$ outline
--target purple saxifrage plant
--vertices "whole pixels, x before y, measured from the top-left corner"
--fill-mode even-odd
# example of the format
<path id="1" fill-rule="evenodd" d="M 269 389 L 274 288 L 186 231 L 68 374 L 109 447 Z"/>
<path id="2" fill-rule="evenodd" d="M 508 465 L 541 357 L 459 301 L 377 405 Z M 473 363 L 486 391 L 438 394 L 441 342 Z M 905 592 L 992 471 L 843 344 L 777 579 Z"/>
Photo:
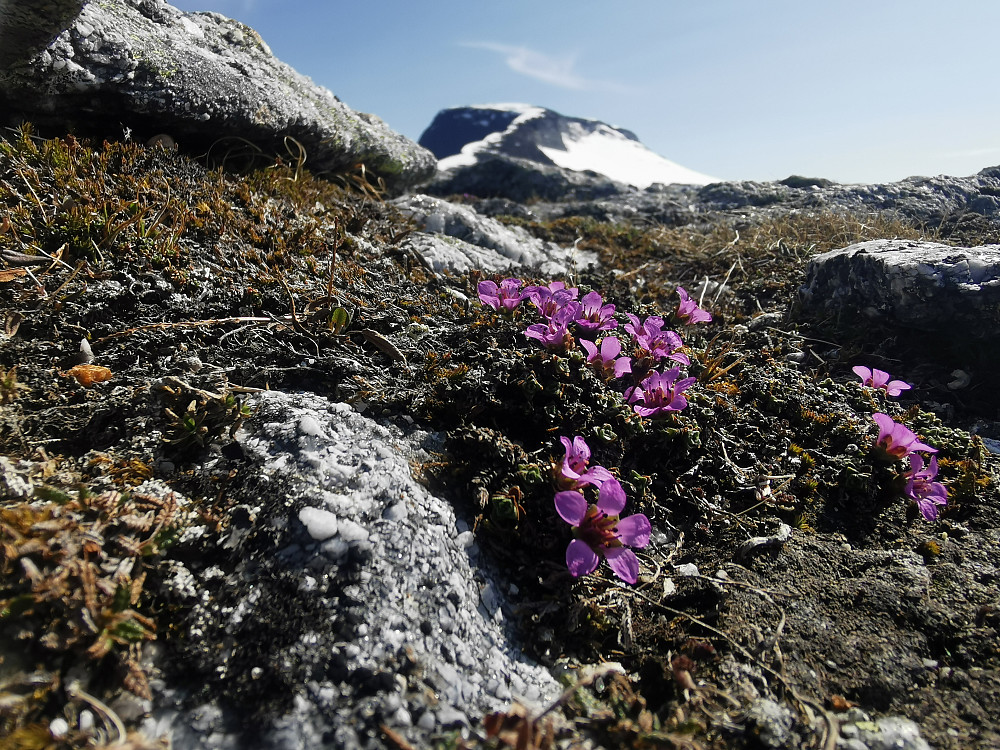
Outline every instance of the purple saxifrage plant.
<path id="1" fill-rule="evenodd" d="M 560 352 L 566 352 L 573 348 L 575 340 L 568 327 L 574 320 L 578 314 L 581 306 L 579 302 L 569 301 L 555 312 L 547 323 L 532 324 L 523 332 L 526 337 L 536 339 L 549 351 Z"/>
<path id="2" fill-rule="evenodd" d="M 610 336 L 602 339 L 599 346 L 589 340 L 581 339 L 580 343 L 587 353 L 587 361 L 599 376 L 607 380 L 618 378 L 625 374 L 631 372 L 631 359 L 626 356 L 619 357 L 621 350 L 621 342 L 616 336 Z"/>
<path id="3" fill-rule="evenodd" d="M 900 395 L 903 390 L 908 390 L 913 387 L 904 381 L 896 380 L 892 380 L 890 375 L 886 372 L 878 369 L 872 369 L 862 366 L 856 366 L 851 369 L 862 380 L 862 385 L 884 390 L 888 396 L 896 397 Z"/>
<path id="4" fill-rule="evenodd" d="M 627 313 L 630 322 L 625 324 L 624 329 L 633 336 L 636 348 L 636 360 L 640 363 L 646 362 L 646 367 L 641 369 L 650 369 L 649 363 L 668 358 L 685 365 L 691 364 L 689 358 L 679 350 L 683 345 L 682 339 L 675 331 L 663 330 L 664 322 L 660 316 L 650 316 L 640 323 L 639 318 L 631 313 Z"/>
<path id="5" fill-rule="evenodd" d="M 711 314 L 699 307 L 697 303 L 691 298 L 683 287 L 677 287 L 677 292 L 680 297 L 680 301 L 676 314 L 678 318 L 686 324 L 691 325 L 703 322 L 711 322 L 712 318 Z"/>
<path id="6" fill-rule="evenodd" d="M 602 296 L 597 291 L 591 291 L 581 299 L 581 309 L 575 321 L 580 328 L 587 332 L 592 332 L 608 330 L 617 327 L 618 323 L 614 318 L 615 304 L 605 304 Z"/>
<path id="7" fill-rule="evenodd" d="M 662 373 L 654 372 L 641 382 L 639 387 L 632 388 L 627 401 L 634 404 L 633 410 L 642 417 L 663 417 L 673 411 L 678 411 L 687 407 L 687 398 L 681 394 L 697 380 L 692 377 L 677 380 L 680 368 L 672 368 Z"/>
<path id="8" fill-rule="evenodd" d="M 635 553 L 627 547 L 644 548 L 650 541 L 651 525 L 644 513 L 619 518 L 627 502 L 624 490 L 616 479 L 610 478 L 601 483 L 596 504 L 589 504 L 582 492 L 571 490 L 556 493 L 554 500 L 557 513 L 574 528 L 574 538 L 566 549 L 566 563 L 570 573 L 576 577 L 592 573 L 598 566 L 600 557 L 604 557 L 616 575 L 626 583 L 635 584 L 638 578 L 639 563 Z"/>
<path id="9" fill-rule="evenodd" d="M 588 484 L 599 487 L 604 481 L 612 478 L 611 473 L 605 467 L 599 466 L 589 467 L 591 452 L 589 447 L 582 436 L 575 436 L 572 440 L 564 436 L 559 438 L 565 449 L 565 456 L 556 475 L 556 482 L 560 489 L 568 490 L 581 488 Z"/>
<path id="10" fill-rule="evenodd" d="M 542 317 L 548 320 L 561 308 L 569 302 L 578 299 L 578 287 L 566 288 L 565 282 L 555 281 L 546 286 L 529 286 L 524 289 L 524 293 L 538 310 Z"/>
<path id="11" fill-rule="evenodd" d="M 923 457 L 916 453 L 911 453 L 908 457 L 911 469 L 903 476 L 907 479 L 905 494 L 915 502 L 925 520 L 932 521 L 938 517 L 939 507 L 947 504 L 947 491 L 942 483 L 935 481 L 938 471 L 936 456 L 931 456 L 929 463 L 925 468 Z"/>
<path id="12" fill-rule="evenodd" d="M 514 310 L 525 297 L 525 293 L 521 290 L 522 280 L 515 278 L 506 278 L 499 285 L 491 280 L 481 281 L 478 285 L 478 293 L 480 301 L 496 310 L 503 308 L 507 310 Z"/>
<path id="13" fill-rule="evenodd" d="M 916 435 L 904 425 L 896 422 L 887 414 L 875 412 L 871 417 L 879 427 L 879 434 L 876 440 L 876 447 L 888 456 L 894 459 L 902 459 L 917 451 L 924 451 L 930 453 L 937 453 L 936 449 L 919 441 Z"/>

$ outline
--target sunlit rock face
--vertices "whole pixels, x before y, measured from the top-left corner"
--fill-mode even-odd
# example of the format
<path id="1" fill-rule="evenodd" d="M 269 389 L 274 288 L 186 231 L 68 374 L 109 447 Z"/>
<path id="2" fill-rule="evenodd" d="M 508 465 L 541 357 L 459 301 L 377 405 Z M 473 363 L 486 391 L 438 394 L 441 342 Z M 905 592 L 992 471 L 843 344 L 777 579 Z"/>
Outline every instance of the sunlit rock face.
<path id="1" fill-rule="evenodd" d="M 802 289 L 802 299 L 807 306 L 831 310 L 851 310 L 861 312 L 864 316 L 934 331 L 947 331 L 950 336 L 966 338 L 997 338 L 1000 324 L 1000 246 L 993 245 L 965 248 L 929 242 L 894 240 L 874 240 L 830 251 L 814 257 L 808 267 L 806 284 Z"/>
<path id="2" fill-rule="evenodd" d="M 57 134 L 68 130 L 104 138 L 120 138 L 126 132 L 143 140 L 163 132 L 190 154 L 215 149 L 220 160 L 228 153 L 230 163 L 251 157 L 254 148 L 271 157 L 277 153 L 294 162 L 303 156 L 315 172 L 350 169 L 359 163 L 394 187 L 406 187 L 426 180 L 434 173 L 434 155 L 392 130 L 378 117 L 353 111 L 329 91 L 276 58 L 255 30 L 217 13 L 184 13 L 165 3 L 111 0 L 98 3 L 42 3 L 50 12 L 43 17 L 14 12 L 0 24 L 0 61 L 10 58 L 0 71 L 0 111 L 7 126 L 26 120 Z"/>

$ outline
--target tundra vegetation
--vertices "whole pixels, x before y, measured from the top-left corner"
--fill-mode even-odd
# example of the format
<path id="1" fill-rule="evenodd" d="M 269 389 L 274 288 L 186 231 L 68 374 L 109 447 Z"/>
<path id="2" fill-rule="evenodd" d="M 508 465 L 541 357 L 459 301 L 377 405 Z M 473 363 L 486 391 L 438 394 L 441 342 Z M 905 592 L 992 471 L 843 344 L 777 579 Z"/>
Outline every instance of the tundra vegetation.
<path id="1" fill-rule="evenodd" d="M 998 406 L 996 392 L 948 390 L 950 369 L 916 332 L 803 316 L 795 300 L 810 255 L 868 239 L 932 237 L 941 242 L 991 241 L 910 224 L 894 217 L 817 211 L 719 213 L 682 226 L 604 222 L 579 215 L 544 221 L 506 217 L 543 238 L 596 251 L 601 263 L 563 278 L 430 271 L 404 242 L 415 229 L 358 170 L 318 178 L 287 158 L 247 172 L 208 167 L 157 145 L 37 138 L 28 126 L 0 140 L 0 336 L 0 452 L 3 456 L 0 508 L 0 747 L 157 746 L 108 708 L 123 691 L 149 698 L 151 668 L 183 682 L 187 609 L 170 593 L 169 564 L 224 538 L 254 484 L 237 464 L 223 472 L 203 468 L 206 455 L 238 455 L 240 427 L 255 419 L 247 399 L 256 389 L 308 390 L 443 433 L 445 450 L 416 471 L 467 517 L 488 560 L 517 591 L 516 614 L 527 653 L 567 675 L 567 692 L 543 714 L 516 704 L 477 723 L 465 738 L 446 730 L 436 740 L 448 747 L 557 747 L 586 738 L 601 746 L 701 748 L 755 747 L 761 730 L 746 710 L 761 695 L 782 701 L 803 726 L 803 746 L 821 747 L 837 730 L 832 715 L 853 708 L 914 718 L 935 747 L 968 747 L 996 735 L 997 608 L 978 591 L 962 591 L 954 570 L 967 560 L 996 562 L 997 461 L 966 428 Z M 857 586 L 875 553 L 927 568 L 928 591 L 897 609 Z M 943 669 L 908 675 L 904 691 L 891 661 L 898 646 Z M 618 663 L 622 670 L 567 670 L 568 665 Z M 397 733 L 385 728 L 385 744 L 405 747 Z M 272 707 L 281 696 L 260 695 L 260 706 Z"/>

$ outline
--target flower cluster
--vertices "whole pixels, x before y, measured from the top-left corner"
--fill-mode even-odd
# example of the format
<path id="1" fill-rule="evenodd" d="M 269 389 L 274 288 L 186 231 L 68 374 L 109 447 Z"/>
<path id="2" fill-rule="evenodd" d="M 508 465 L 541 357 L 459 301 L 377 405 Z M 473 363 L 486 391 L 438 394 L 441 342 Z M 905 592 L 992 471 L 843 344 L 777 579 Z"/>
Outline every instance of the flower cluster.
<path id="1" fill-rule="evenodd" d="M 650 541 L 651 525 L 645 514 L 635 514 L 620 518 L 626 503 L 626 495 L 621 485 L 606 468 L 599 466 L 589 467 L 590 448 L 580 435 L 571 440 L 567 437 L 560 438 L 565 450 L 565 457 L 556 472 L 556 481 L 561 490 L 555 494 L 554 501 L 557 514 L 573 527 L 574 538 L 566 549 L 566 565 L 574 577 L 591 574 L 598 566 L 600 557 L 604 557 L 615 574 L 627 583 L 634 584 L 638 580 L 639 566 L 638 558 L 629 547 L 644 548 Z M 588 503 L 585 493 L 588 489 L 597 493 L 596 503 Z"/>
<path id="2" fill-rule="evenodd" d="M 684 342 L 676 331 L 666 329 L 666 322 L 660 316 L 650 316 L 643 320 L 627 312 L 628 322 L 622 327 L 631 337 L 631 356 L 622 352 L 626 349 L 622 339 L 609 333 L 619 326 L 615 304 L 606 303 L 600 292 L 592 291 L 580 298 L 578 288 L 566 286 L 564 282 L 556 281 L 544 286 L 522 286 L 521 279 L 509 278 L 500 282 L 482 281 L 479 285 L 480 301 L 495 309 L 513 311 L 523 300 L 529 300 L 542 318 L 542 322 L 528 325 L 523 335 L 538 342 L 549 351 L 564 353 L 579 345 L 585 350 L 587 363 L 605 381 L 627 378 L 624 398 L 641 417 L 661 418 L 686 407 L 688 401 L 682 393 L 695 382 L 695 378 L 680 378 L 680 365 L 687 366 L 691 362 L 683 350 Z M 682 287 L 677 288 L 680 300 L 674 318 L 688 325 L 712 321 L 712 316 L 697 305 Z M 665 363 L 675 365 L 663 371 Z"/>
<path id="3" fill-rule="evenodd" d="M 904 482 L 904 494 L 915 502 L 922 516 L 928 521 L 935 520 L 939 513 L 939 506 L 947 505 L 947 491 L 943 484 L 936 480 L 938 469 L 936 457 L 932 455 L 928 463 L 920 453 L 936 454 L 938 450 L 920 441 L 911 430 L 884 413 L 876 412 L 871 416 L 880 429 L 876 442 L 876 449 L 887 460 L 906 460 L 910 468 L 903 473 L 901 478 Z M 884 391 L 887 396 L 896 397 L 913 386 L 901 380 L 894 380 L 890 374 L 882 370 L 859 365 L 851 369 L 860 378 L 862 386 Z"/>
<path id="4" fill-rule="evenodd" d="M 929 521 L 938 518 L 939 506 L 947 505 L 947 489 L 939 482 L 935 481 L 938 471 L 936 456 L 932 455 L 929 462 L 926 466 L 923 458 L 918 451 L 933 454 L 938 453 L 936 449 L 920 441 L 913 432 L 884 413 L 873 413 L 872 418 L 879 427 L 879 434 L 875 446 L 889 459 L 906 459 L 911 467 L 902 475 L 906 482 L 904 492 L 917 506 L 924 518 Z"/>

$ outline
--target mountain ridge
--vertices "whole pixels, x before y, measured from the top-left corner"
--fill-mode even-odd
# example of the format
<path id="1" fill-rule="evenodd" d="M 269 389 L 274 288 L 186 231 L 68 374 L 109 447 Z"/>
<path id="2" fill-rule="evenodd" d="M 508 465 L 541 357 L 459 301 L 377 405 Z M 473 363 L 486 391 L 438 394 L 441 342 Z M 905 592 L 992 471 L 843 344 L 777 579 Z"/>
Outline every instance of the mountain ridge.
<path id="1" fill-rule="evenodd" d="M 563 115 L 548 108 L 524 104 L 488 104 L 448 108 L 440 111 L 418 140 L 418 144 L 433 152 L 438 159 L 439 170 L 446 171 L 473 166 L 497 154 L 580 172 L 596 172 L 612 180 L 644 189 L 655 183 L 706 185 L 718 180 L 669 160 L 647 148 L 632 131 L 597 120 Z"/>

